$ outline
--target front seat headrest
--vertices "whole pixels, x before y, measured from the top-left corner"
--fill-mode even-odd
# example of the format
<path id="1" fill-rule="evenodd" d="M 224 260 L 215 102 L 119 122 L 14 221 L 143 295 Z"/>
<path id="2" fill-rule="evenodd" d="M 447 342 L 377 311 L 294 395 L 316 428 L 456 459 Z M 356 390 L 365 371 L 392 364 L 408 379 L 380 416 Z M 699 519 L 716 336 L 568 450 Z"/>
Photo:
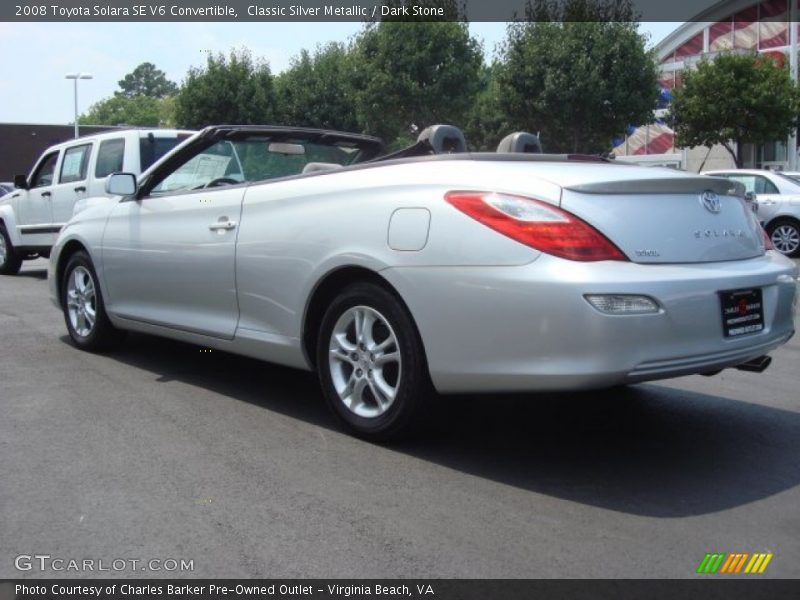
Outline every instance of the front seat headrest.
<path id="1" fill-rule="evenodd" d="M 536 135 L 525 132 L 514 132 L 503 138 L 499 144 L 496 151 L 499 153 L 541 153 L 543 152 L 540 140 Z"/>
<path id="2" fill-rule="evenodd" d="M 463 134 L 458 128 L 448 125 L 433 125 L 423 130 L 417 138 L 417 142 L 427 142 L 435 154 L 463 153 L 467 151 L 467 147 L 465 138 Z"/>

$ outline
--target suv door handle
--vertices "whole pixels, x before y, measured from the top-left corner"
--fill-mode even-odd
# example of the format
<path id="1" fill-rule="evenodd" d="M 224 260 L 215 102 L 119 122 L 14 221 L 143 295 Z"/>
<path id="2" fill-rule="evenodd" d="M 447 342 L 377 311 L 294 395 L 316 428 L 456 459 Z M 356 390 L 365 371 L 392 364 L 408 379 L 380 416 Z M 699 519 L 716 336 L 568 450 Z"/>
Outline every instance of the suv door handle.
<path id="1" fill-rule="evenodd" d="M 86 191 L 86 187 L 84 186 L 77 186 L 79 187 L 75 187 L 74 190 L 76 193 L 80 192 L 84 192 Z"/>
<path id="2" fill-rule="evenodd" d="M 51 192 L 47 191 L 41 193 L 41 197 L 51 197 Z"/>
<path id="3" fill-rule="evenodd" d="M 233 230 L 236 226 L 236 222 L 228 220 L 220 221 L 209 225 L 209 229 L 213 231 L 228 230 Z"/>

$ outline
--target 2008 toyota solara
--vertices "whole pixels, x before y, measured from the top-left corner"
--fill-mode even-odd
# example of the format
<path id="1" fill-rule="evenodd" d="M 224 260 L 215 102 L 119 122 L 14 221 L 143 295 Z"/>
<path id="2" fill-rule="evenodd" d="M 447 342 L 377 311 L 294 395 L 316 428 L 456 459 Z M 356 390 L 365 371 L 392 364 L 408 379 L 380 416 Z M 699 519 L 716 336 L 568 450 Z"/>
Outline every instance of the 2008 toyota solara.
<path id="1" fill-rule="evenodd" d="M 327 402 L 348 430 L 371 440 L 402 436 L 419 423 L 432 394 L 591 389 L 692 374 L 710 374 L 731 366 L 759 372 L 769 364 L 769 353 L 793 336 L 797 267 L 772 248 L 739 184 L 730 180 L 620 164 L 590 157 L 542 154 L 536 136 L 519 132 L 504 139 L 496 153 L 470 153 L 459 129 L 440 125 L 426 129 L 411 147 L 386 155 L 378 138 L 334 131 L 261 126 L 212 126 L 188 139 L 139 177 L 122 173 L 111 175 L 106 184 L 110 197 L 84 200 L 62 230 L 51 253 L 49 280 L 53 300 L 63 311 L 69 334 L 77 347 L 94 352 L 111 347 L 125 330 L 145 332 L 317 372 Z"/>

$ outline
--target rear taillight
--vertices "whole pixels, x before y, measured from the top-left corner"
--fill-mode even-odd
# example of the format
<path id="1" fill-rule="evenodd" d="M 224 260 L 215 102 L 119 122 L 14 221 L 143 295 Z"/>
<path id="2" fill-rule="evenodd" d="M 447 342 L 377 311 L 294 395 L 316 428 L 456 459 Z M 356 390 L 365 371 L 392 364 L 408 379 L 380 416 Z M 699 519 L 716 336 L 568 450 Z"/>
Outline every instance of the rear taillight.
<path id="1" fill-rule="evenodd" d="M 548 203 L 520 196 L 489 192 L 453 191 L 445 194 L 446 201 L 475 220 L 516 241 L 551 255 L 577 261 L 628 260 L 626 256 L 600 232 L 577 217 Z"/>

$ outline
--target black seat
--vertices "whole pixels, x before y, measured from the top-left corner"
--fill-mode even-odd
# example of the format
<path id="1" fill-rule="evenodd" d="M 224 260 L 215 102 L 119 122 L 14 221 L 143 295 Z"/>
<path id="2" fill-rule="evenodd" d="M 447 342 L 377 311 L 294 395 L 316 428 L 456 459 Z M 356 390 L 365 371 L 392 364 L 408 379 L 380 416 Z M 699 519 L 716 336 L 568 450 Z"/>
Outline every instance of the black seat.
<path id="1" fill-rule="evenodd" d="M 427 142 L 430 146 L 434 154 L 439 154 L 462 153 L 467 151 L 467 147 L 465 138 L 463 134 L 458 128 L 448 125 L 433 125 L 423 130 L 419 135 L 417 139 L 417 144 Z"/>
<path id="2" fill-rule="evenodd" d="M 541 153 L 543 152 L 540 140 L 536 135 L 525 132 L 514 132 L 503 138 L 497 148 L 496 152 L 501 153 Z"/>

